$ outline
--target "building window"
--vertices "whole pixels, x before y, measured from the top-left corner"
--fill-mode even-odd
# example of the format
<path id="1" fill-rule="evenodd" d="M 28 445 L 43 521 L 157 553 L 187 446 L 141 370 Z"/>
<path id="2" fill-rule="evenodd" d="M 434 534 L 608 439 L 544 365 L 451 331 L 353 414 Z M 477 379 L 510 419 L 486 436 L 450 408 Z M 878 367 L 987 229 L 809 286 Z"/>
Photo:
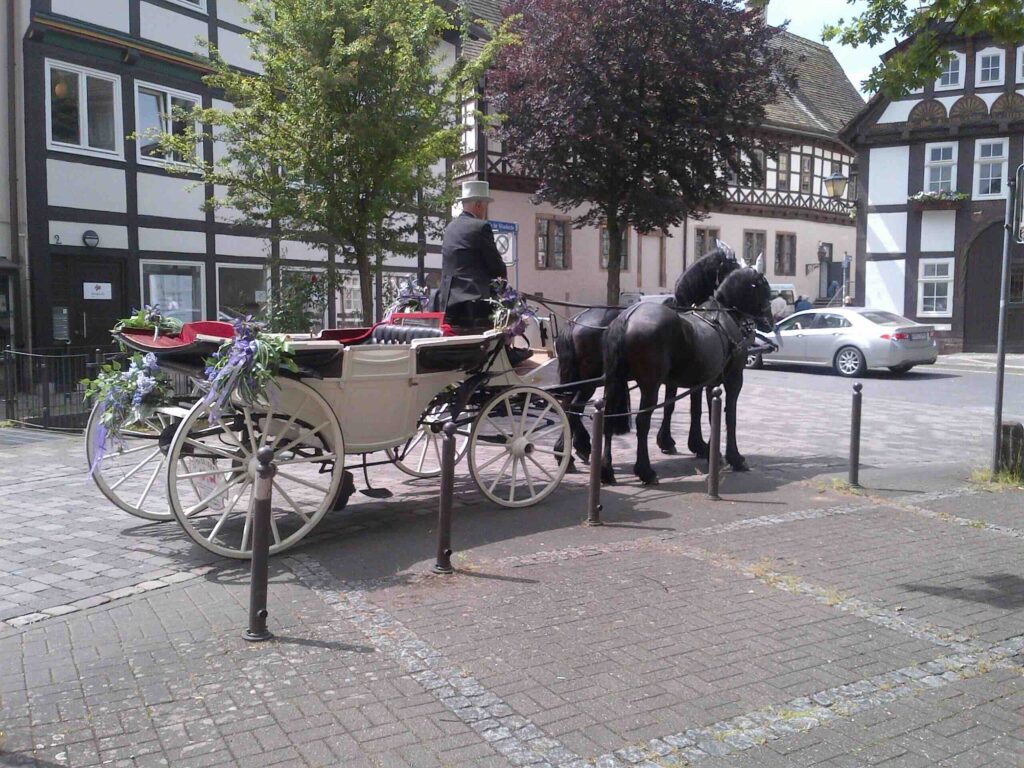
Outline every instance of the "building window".
<path id="1" fill-rule="evenodd" d="M 205 316 L 205 270 L 203 265 L 191 262 L 141 261 L 140 268 L 142 287 L 142 300 L 144 305 L 159 305 L 162 314 L 187 322 L 202 320 Z"/>
<path id="2" fill-rule="evenodd" d="M 1007 151 L 1007 139 L 997 139 L 995 140 L 976 140 L 975 169 L 975 198 L 996 198 L 1004 196 L 1006 185 Z"/>
<path id="3" fill-rule="evenodd" d="M 764 254 L 766 243 L 766 232 L 760 231 L 745 230 L 743 233 L 743 258 L 748 264 L 753 265 L 759 255 Z"/>
<path id="4" fill-rule="evenodd" d="M 774 273 L 778 276 L 795 276 L 796 272 L 796 234 L 778 233 L 775 239 L 775 252 Z"/>
<path id="5" fill-rule="evenodd" d="M 145 83 L 136 83 L 137 138 L 138 162 L 149 164 L 162 164 L 166 162 L 183 163 L 190 159 L 178 153 L 174 153 L 168 157 L 160 146 L 160 134 L 169 134 L 182 137 L 195 127 L 195 122 L 184 115 L 201 106 L 201 97 Z"/>
<path id="6" fill-rule="evenodd" d="M 694 258 L 699 258 L 708 253 L 716 248 L 716 243 L 720 238 L 720 230 L 717 228 L 712 228 L 696 227 L 694 233 Z"/>
<path id="7" fill-rule="evenodd" d="M 939 78 L 935 81 L 935 90 L 952 90 L 962 87 L 963 67 L 965 56 L 952 51 L 949 60 L 941 65 L 941 70 Z"/>
<path id="8" fill-rule="evenodd" d="M 607 229 L 603 225 L 600 229 L 600 269 L 607 269 L 609 256 L 610 240 Z M 627 271 L 629 268 L 629 258 L 628 247 L 629 243 L 628 228 L 623 228 L 621 235 L 620 264 L 620 271 Z"/>
<path id="9" fill-rule="evenodd" d="M 1024 304 L 1024 264 L 1015 264 L 1010 267 L 1009 282 L 1008 302 L 1012 304 Z"/>
<path id="10" fill-rule="evenodd" d="M 549 269 L 564 270 L 571 268 L 571 223 L 569 219 L 546 216 L 537 216 L 536 221 L 536 265 L 538 269 Z"/>
<path id="11" fill-rule="evenodd" d="M 942 144 L 925 144 L 925 165 L 924 188 L 928 192 L 941 191 L 951 192 L 956 190 L 957 156 L 957 143 L 946 143 Z"/>
<path id="12" fill-rule="evenodd" d="M 814 157 L 807 155 L 801 155 L 800 160 L 800 192 L 804 194 L 810 194 L 812 191 L 813 167 Z"/>
<path id="13" fill-rule="evenodd" d="M 263 267 L 254 265 L 239 265 L 217 264 L 217 294 L 218 310 L 217 319 L 227 321 L 248 316 L 256 316 L 263 310 L 267 299 L 267 278 Z"/>
<path id="14" fill-rule="evenodd" d="M 919 316 L 937 316 L 946 317 L 951 316 L 953 283 L 954 258 L 941 258 L 939 259 L 923 259 L 919 260 L 918 306 L 917 311 Z"/>
<path id="15" fill-rule="evenodd" d="M 777 180 L 776 185 L 778 190 L 787 192 L 790 188 L 790 155 L 787 151 L 779 155 L 777 161 Z"/>
<path id="16" fill-rule="evenodd" d="M 57 62 L 46 61 L 47 111 L 47 146 L 52 149 L 106 157 L 123 157 L 122 146 L 120 78 L 116 75 Z"/>
<path id="17" fill-rule="evenodd" d="M 1016 60 L 1016 79 L 1018 83 L 1024 83 L 1024 46 L 1017 49 Z"/>
<path id="18" fill-rule="evenodd" d="M 207 8 L 207 4 L 206 0 L 170 0 L 170 2 L 192 9 L 206 12 Z"/>
<path id="19" fill-rule="evenodd" d="M 1002 49 L 988 48 L 978 52 L 976 59 L 976 86 L 997 86 L 1003 84 L 1003 70 L 1005 53 Z"/>

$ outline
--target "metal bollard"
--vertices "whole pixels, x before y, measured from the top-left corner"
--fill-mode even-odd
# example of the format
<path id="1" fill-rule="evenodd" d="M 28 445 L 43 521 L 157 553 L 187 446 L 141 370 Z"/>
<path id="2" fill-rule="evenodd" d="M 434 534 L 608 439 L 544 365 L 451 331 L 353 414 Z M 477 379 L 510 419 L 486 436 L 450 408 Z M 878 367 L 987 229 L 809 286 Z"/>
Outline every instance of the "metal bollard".
<path id="1" fill-rule="evenodd" d="M 52 426 L 51 415 L 51 384 L 49 366 L 44 357 L 40 364 L 40 376 L 42 384 L 42 412 L 43 428 L 48 429 Z"/>
<path id="2" fill-rule="evenodd" d="M 601 466 L 603 459 L 604 418 L 605 404 L 604 400 L 598 400 L 595 404 L 591 434 L 591 449 L 587 519 L 585 525 L 590 526 L 602 526 L 603 523 L 600 516 L 603 506 L 600 502 L 601 482 Z"/>
<path id="3" fill-rule="evenodd" d="M 250 590 L 249 625 L 243 636 L 246 641 L 257 642 L 270 639 L 272 635 L 267 628 L 268 564 L 271 533 L 271 521 L 272 509 L 271 505 L 272 483 L 277 468 L 273 465 L 274 451 L 267 445 L 257 451 L 257 477 L 254 489 L 254 504 Z"/>
<path id="4" fill-rule="evenodd" d="M 4 369 L 5 397 L 5 418 L 12 421 L 16 418 L 15 409 L 15 394 L 16 388 L 15 379 L 17 374 L 12 346 L 8 345 L 4 351 Z"/>
<path id="5" fill-rule="evenodd" d="M 709 457 L 708 486 L 707 495 L 711 500 L 720 500 L 719 489 L 721 424 L 722 408 L 721 397 L 722 389 L 717 386 L 712 392 L 712 397 L 710 415 L 711 426 L 709 444 Z"/>
<path id="6" fill-rule="evenodd" d="M 451 530 L 454 487 L 454 471 L 456 451 L 456 443 L 455 436 L 458 426 L 452 421 L 448 421 L 442 429 L 441 470 L 438 531 L 438 544 L 436 560 L 433 571 L 439 574 L 452 574 L 454 570 L 451 564 Z"/>
<path id="7" fill-rule="evenodd" d="M 862 402 L 862 384 L 858 382 L 853 385 L 849 466 L 848 482 L 851 487 L 860 487 L 859 478 L 860 445 Z"/>

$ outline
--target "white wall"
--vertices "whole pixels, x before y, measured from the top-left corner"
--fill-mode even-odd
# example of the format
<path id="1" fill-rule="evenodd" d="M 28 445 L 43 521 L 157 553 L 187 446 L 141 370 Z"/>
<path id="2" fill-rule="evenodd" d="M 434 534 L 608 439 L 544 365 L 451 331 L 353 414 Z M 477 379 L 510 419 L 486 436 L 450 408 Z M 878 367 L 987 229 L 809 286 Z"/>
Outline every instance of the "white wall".
<path id="1" fill-rule="evenodd" d="M 865 307 L 890 311 L 900 315 L 904 314 L 905 266 L 905 259 L 884 261 L 867 261 L 865 265 Z"/>
<path id="2" fill-rule="evenodd" d="M 906 253 L 907 217 L 906 212 L 895 212 L 893 213 L 869 213 L 867 217 L 867 253 Z"/>
<path id="3" fill-rule="evenodd" d="M 906 100 L 904 101 L 894 101 L 889 103 L 877 121 L 880 124 L 905 122 L 913 108 L 918 104 L 920 100 Z"/>
<path id="4" fill-rule="evenodd" d="M 216 238 L 216 255 L 221 256 L 234 256 L 264 259 L 270 257 L 270 240 L 261 238 L 218 234 Z"/>
<path id="5" fill-rule="evenodd" d="M 925 211 L 922 214 L 921 237 L 921 252 L 953 252 L 955 245 L 955 235 L 956 211 L 952 210 L 945 211 L 941 210 Z"/>
<path id="6" fill-rule="evenodd" d="M 196 43 L 196 38 L 207 39 L 208 27 L 206 23 L 193 17 L 157 6 L 142 0 L 140 8 L 140 27 L 141 37 L 175 48 L 190 52 L 202 52 L 202 47 Z"/>
<path id="7" fill-rule="evenodd" d="M 148 228 L 139 228 L 139 251 L 174 253 L 185 253 L 206 255 L 206 236 L 204 232 L 167 230 Z"/>
<path id="8" fill-rule="evenodd" d="M 100 240 L 98 247 L 102 248 L 123 249 L 128 249 L 128 232 L 127 227 L 121 226 L 59 221 L 49 221 L 49 242 L 54 245 L 58 237 L 61 245 L 86 248 L 82 238 L 85 231 L 92 230 L 98 235 Z"/>
<path id="9" fill-rule="evenodd" d="M 219 20 L 234 24 L 238 26 L 251 27 L 247 20 L 251 14 L 250 10 L 239 0 L 217 0 L 217 16 Z"/>
<path id="10" fill-rule="evenodd" d="M 96 166 L 87 166 L 77 163 L 47 159 L 47 185 L 49 205 L 122 213 L 127 212 L 125 172 L 121 169 Z"/>
<path id="11" fill-rule="evenodd" d="M 129 19 L 129 0 L 52 0 L 52 9 L 54 13 L 78 19 L 97 26 L 111 28 L 126 33 L 130 32 Z"/>
<path id="12" fill-rule="evenodd" d="M 253 60 L 250 54 L 250 47 L 248 39 L 243 35 L 221 28 L 218 32 L 218 50 L 228 64 L 244 69 L 257 72 L 262 72 L 262 66 Z"/>
<path id="13" fill-rule="evenodd" d="M 145 215 L 196 220 L 205 220 L 205 212 L 202 208 L 204 201 L 204 188 L 191 180 L 151 173 L 139 173 L 137 177 L 138 199 L 138 214 Z"/>
<path id="14" fill-rule="evenodd" d="M 909 146 L 871 148 L 869 155 L 868 204 L 872 206 L 879 205 L 906 205 L 908 195 L 909 157 Z"/>

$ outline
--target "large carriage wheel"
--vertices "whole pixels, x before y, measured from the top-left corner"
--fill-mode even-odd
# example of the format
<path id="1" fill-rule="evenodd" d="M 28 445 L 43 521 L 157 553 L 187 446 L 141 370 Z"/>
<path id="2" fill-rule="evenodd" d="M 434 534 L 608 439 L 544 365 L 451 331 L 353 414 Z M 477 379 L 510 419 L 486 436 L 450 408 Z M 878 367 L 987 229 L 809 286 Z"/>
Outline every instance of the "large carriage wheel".
<path id="1" fill-rule="evenodd" d="M 505 507 L 525 507 L 540 501 L 552 492 L 561 480 L 569 464 L 571 440 L 568 421 L 562 408 L 555 398 L 543 390 L 531 387 L 516 387 L 498 393 L 484 405 L 474 422 L 470 437 L 469 458 L 470 469 L 477 486 L 491 500 Z M 560 440 L 565 449 L 557 452 L 554 447 Z"/>
<path id="2" fill-rule="evenodd" d="M 446 401 L 436 401 L 431 403 L 421 417 L 417 432 L 403 444 L 386 449 L 387 458 L 399 469 L 409 475 L 419 478 L 432 478 L 440 476 L 441 466 L 442 427 L 450 418 L 450 404 Z M 469 444 L 469 435 L 464 431 L 459 431 L 456 435 L 456 464 L 464 456 Z"/>
<path id="3" fill-rule="evenodd" d="M 230 558 L 251 558 L 257 450 L 267 445 L 275 450 L 276 473 L 272 484 L 271 555 L 291 547 L 309 533 L 336 502 L 344 471 L 344 444 L 339 420 L 323 397 L 307 385 L 281 377 L 269 389 L 269 406 L 236 404 L 211 421 L 208 406 L 200 401 L 189 413 L 176 432 L 169 451 L 168 494 L 174 515 L 191 538 L 210 551 Z"/>
<path id="4" fill-rule="evenodd" d="M 137 517 L 152 521 L 168 521 L 174 519 L 166 494 L 166 438 L 181 419 L 186 409 L 163 409 L 142 421 L 130 425 L 121 431 L 120 440 L 106 434 L 102 448 L 98 452 L 101 421 L 98 404 L 92 408 L 85 433 L 86 453 L 92 478 L 102 494 L 119 508 Z"/>

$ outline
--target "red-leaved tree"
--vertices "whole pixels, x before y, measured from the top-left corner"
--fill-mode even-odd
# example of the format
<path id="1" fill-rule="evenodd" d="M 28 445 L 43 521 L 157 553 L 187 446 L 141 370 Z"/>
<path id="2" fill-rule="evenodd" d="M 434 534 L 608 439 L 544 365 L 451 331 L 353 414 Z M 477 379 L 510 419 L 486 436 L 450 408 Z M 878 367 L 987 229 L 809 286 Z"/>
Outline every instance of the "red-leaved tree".
<path id="1" fill-rule="evenodd" d="M 537 198 L 566 211 L 584 206 L 574 225 L 605 224 L 609 238 L 607 302 L 618 304 L 622 233 L 629 225 L 642 232 L 667 229 L 724 199 L 730 169 L 743 184 L 761 171 L 750 162 L 756 151 L 777 149 L 761 128 L 766 107 L 787 78 L 780 49 L 768 43 L 776 31 L 766 26 L 757 12 L 744 10 L 732 0 L 511 0 L 505 12 L 521 16 L 514 27 L 523 43 L 505 49 L 487 76 L 487 94 L 502 117 L 496 130 L 506 152 L 524 175 L 538 180 Z"/>

